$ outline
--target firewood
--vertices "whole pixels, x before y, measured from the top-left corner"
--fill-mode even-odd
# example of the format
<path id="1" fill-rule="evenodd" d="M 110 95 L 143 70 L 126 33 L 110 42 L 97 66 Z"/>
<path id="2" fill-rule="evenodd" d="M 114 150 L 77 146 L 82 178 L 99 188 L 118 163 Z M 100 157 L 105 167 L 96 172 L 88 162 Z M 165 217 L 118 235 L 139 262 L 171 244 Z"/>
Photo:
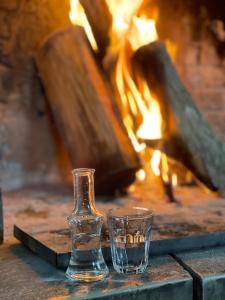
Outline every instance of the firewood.
<path id="1" fill-rule="evenodd" d="M 88 20 L 92 30 L 94 36 L 100 53 L 104 55 L 108 46 L 110 42 L 110 32 L 112 24 L 112 17 L 105 0 L 80 0 L 80 2 L 84 9 Z"/>
<path id="2" fill-rule="evenodd" d="M 89 43 L 82 27 L 76 26 L 71 26 L 56 32 L 44 42 L 37 55 L 36 60 L 42 82 L 57 125 L 60 131 L 74 168 L 82 167 L 96 168 L 96 185 L 98 193 L 112 193 L 117 189 L 125 187 L 134 180 L 135 173 L 139 166 L 139 160 L 128 137 L 116 110 L 113 105 L 113 96 L 109 87 L 105 81 L 100 69 L 96 63 Z"/>
<path id="3" fill-rule="evenodd" d="M 152 92 L 158 100 L 161 106 L 164 118 L 167 122 L 167 127 L 165 131 L 165 137 L 167 145 L 167 153 L 180 161 L 189 169 L 194 173 L 194 175 L 208 187 L 213 190 L 225 191 L 225 144 L 220 140 L 199 110 L 191 96 L 180 80 L 176 70 L 169 56 L 163 43 L 158 42 L 154 42 L 140 48 L 135 54 L 133 60 L 134 64 L 142 73 L 146 80 Z"/>

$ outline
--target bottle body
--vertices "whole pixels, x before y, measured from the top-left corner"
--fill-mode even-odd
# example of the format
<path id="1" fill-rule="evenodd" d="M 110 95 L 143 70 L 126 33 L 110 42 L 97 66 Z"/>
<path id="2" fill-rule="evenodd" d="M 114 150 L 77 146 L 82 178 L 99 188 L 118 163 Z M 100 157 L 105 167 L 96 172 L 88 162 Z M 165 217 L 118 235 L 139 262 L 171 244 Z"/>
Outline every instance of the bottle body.
<path id="1" fill-rule="evenodd" d="M 103 222 L 102 215 L 97 211 L 94 200 L 93 179 L 93 170 L 85 169 L 75 169 L 73 173 L 74 177 L 75 208 L 72 214 L 69 218 L 69 223 L 71 231 L 72 249 L 70 262 L 65 275 L 71 280 L 76 281 L 84 281 L 86 282 L 102 280 L 107 276 L 109 271 L 102 254 L 101 245 L 101 230 Z"/>

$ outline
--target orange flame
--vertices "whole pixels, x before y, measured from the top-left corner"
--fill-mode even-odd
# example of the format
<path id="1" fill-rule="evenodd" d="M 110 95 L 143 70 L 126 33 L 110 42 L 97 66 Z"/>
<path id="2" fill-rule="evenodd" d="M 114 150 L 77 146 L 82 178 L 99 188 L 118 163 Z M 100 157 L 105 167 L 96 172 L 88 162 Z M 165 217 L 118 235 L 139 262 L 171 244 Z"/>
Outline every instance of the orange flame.
<path id="1" fill-rule="evenodd" d="M 113 16 L 113 29 L 117 34 L 117 36 L 123 37 L 123 42 L 120 43 L 119 56 L 116 69 L 115 79 L 118 90 L 121 97 L 121 110 L 124 122 L 132 142 L 136 150 L 136 151 L 145 147 L 139 143 L 137 138 L 146 139 L 159 139 L 162 137 L 161 128 L 162 123 L 160 109 L 157 101 L 152 98 L 151 94 L 146 82 L 142 81 L 143 89 L 142 94 L 134 81 L 130 70 L 129 61 L 129 57 L 127 57 L 127 44 L 129 43 L 133 51 L 135 51 L 142 46 L 156 40 L 157 38 L 157 34 L 155 26 L 155 21 L 152 19 L 148 19 L 142 15 L 138 17 L 137 14 L 139 7 L 143 1 L 137 0 L 136 1 L 120 0 L 114 1 L 108 0 L 108 3 Z M 140 113 L 142 117 L 142 122 L 137 129 L 135 127 L 135 122 L 133 119 Z M 129 122 L 126 121 L 129 117 Z"/>
<path id="2" fill-rule="evenodd" d="M 89 40 L 91 44 L 93 49 L 96 50 L 98 49 L 95 39 L 88 21 L 83 8 L 79 1 L 80 0 L 70 0 L 70 10 L 69 14 L 70 20 L 74 25 L 79 25 L 84 27 L 86 33 Z"/>
<path id="3" fill-rule="evenodd" d="M 151 19 L 147 19 L 146 16 L 143 15 L 139 17 L 135 16 L 133 18 L 129 36 L 129 41 L 131 45 L 133 50 L 135 51 L 142 46 L 143 46 L 158 39 L 158 37 L 155 25 L 155 20 Z"/>
<path id="4" fill-rule="evenodd" d="M 116 48 L 120 47 L 121 43 L 128 31 L 133 18 L 141 4 L 142 4 L 143 0 L 106 0 L 107 3 L 110 11 L 113 17 L 112 31 L 111 36 L 111 47 L 116 47 Z"/>
<path id="5" fill-rule="evenodd" d="M 135 74 L 136 82 L 132 73 L 132 68 L 130 62 L 131 52 L 135 52 L 139 48 L 149 43 L 154 41 L 158 38 L 154 19 L 149 19 L 144 15 L 139 13 L 143 0 L 106 0 L 107 3 L 113 17 L 113 23 L 111 33 L 111 44 L 109 49 L 117 48 L 118 54 L 118 59 L 115 71 L 115 82 L 120 98 L 119 106 L 125 127 L 136 152 L 142 152 L 147 148 L 143 140 L 162 139 L 162 119 L 159 105 L 156 99 L 153 98 L 146 82 Z M 94 50 L 98 48 L 87 19 L 83 8 L 78 0 L 70 0 L 71 11 L 70 16 L 72 23 L 83 26 Z M 155 176 L 162 176 L 163 180 L 168 181 L 168 164 L 166 155 L 157 150 L 153 152 L 150 164 Z M 146 174 L 143 168 L 136 175 L 139 181 L 145 180 Z M 171 177 L 174 185 L 177 181 L 176 174 Z"/>
<path id="6" fill-rule="evenodd" d="M 140 143 L 138 139 L 147 140 L 163 138 L 161 129 L 162 125 L 162 119 L 159 104 L 152 96 L 148 87 L 147 83 L 143 80 L 138 84 L 142 86 L 141 92 L 133 78 L 129 59 L 127 51 L 127 45 L 130 45 L 133 52 L 142 46 L 154 41 L 158 38 L 155 25 L 155 20 L 149 19 L 144 15 L 138 16 L 137 15 L 138 10 L 143 1 L 138 0 L 134 1 L 125 0 L 121 1 L 114 1 L 108 0 L 108 3 L 113 16 L 113 32 L 116 33 L 117 40 L 120 39 L 119 52 L 115 75 L 115 80 L 117 88 L 121 98 L 121 102 L 120 106 L 123 120 L 130 138 L 136 151 L 140 152 L 145 150 L 146 146 L 144 142 Z M 155 151 L 151 160 L 151 168 L 156 176 L 160 176 L 160 171 L 161 151 Z M 137 178 L 139 181 L 144 178 L 144 169 L 137 173 Z M 140 114 L 142 118 L 142 122 L 137 128 L 136 119 Z"/>
<path id="7" fill-rule="evenodd" d="M 172 185 L 173 187 L 177 186 L 178 182 L 178 179 L 176 174 L 172 174 Z"/>
<path id="8" fill-rule="evenodd" d="M 136 172 L 136 179 L 141 182 L 142 180 L 143 182 L 146 178 L 146 173 L 144 169 L 140 169 L 140 170 Z"/>
<path id="9" fill-rule="evenodd" d="M 143 117 L 143 121 L 137 132 L 137 136 L 143 139 L 160 139 L 162 136 L 161 130 L 162 122 L 161 114 L 159 105 L 157 101 L 153 98 L 152 97 L 149 89 L 145 81 L 143 86 L 144 87 L 143 96 L 147 103 L 148 103 L 148 107 L 145 106 L 143 100 L 140 104 L 140 108 L 142 107 L 141 111 Z"/>
<path id="10" fill-rule="evenodd" d="M 161 159 L 161 152 L 159 150 L 155 150 L 153 153 L 150 163 L 151 168 L 155 176 L 160 176 L 160 169 L 159 167 Z"/>

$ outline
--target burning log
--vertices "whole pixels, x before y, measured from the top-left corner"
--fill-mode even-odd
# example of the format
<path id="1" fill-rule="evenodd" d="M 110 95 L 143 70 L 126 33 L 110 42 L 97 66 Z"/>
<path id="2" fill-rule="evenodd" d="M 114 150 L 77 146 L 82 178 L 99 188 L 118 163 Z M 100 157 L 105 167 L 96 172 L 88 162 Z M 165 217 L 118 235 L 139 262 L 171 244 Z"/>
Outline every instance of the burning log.
<path id="1" fill-rule="evenodd" d="M 104 55 L 107 48 L 110 42 L 110 32 L 112 24 L 112 17 L 105 1 L 103 0 L 80 0 L 80 2 L 84 9 L 88 20 L 92 30 L 94 36 L 100 53 Z"/>
<path id="2" fill-rule="evenodd" d="M 134 64 L 140 68 L 144 75 L 152 92 L 154 93 L 160 104 L 168 125 L 166 129 L 167 154 L 179 160 L 189 169 L 195 174 L 197 178 L 213 190 L 225 191 L 225 145 L 215 134 L 212 129 L 198 109 L 191 96 L 181 82 L 174 66 L 163 44 L 158 42 L 154 42 L 140 48 L 134 55 Z"/>
<path id="3" fill-rule="evenodd" d="M 99 68 L 96 63 L 89 43 L 82 27 L 76 26 L 71 26 L 55 33 L 43 44 L 38 53 L 36 61 L 45 90 L 58 127 L 60 131 L 71 159 L 74 168 L 81 167 L 96 168 L 96 184 L 97 192 L 102 193 L 112 193 L 117 189 L 125 187 L 134 180 L 135 173 L 139 166 L 139 161 L 136 153 L 133 148 L 120 119 L 113 104 L 113 96 L 102 75 Z"/>

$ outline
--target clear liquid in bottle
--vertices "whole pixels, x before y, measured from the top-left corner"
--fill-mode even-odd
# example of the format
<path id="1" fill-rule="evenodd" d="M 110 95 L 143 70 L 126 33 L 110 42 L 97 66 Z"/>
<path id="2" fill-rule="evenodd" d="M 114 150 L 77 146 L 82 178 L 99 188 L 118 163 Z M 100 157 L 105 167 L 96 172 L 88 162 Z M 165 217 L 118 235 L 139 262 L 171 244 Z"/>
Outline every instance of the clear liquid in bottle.
<path id="1" fill-rule="evenodd" d="M 73 171 L 74 179 L 75 209 L 69 219 L 69 223 L 71 230 L 72 250 L 69 265 L 66 272 L 66 276 L 71 280 L 76 281 L 83 281 L 88 282 L 102 280 L 108 275 L 109 271 L 102 254 L 101 245 L 101 230 L 103 222 L 103 216 L 96 210 L 94 199 L 93 176 L 94 170 L 86 169 L 76 169 Z"/>

